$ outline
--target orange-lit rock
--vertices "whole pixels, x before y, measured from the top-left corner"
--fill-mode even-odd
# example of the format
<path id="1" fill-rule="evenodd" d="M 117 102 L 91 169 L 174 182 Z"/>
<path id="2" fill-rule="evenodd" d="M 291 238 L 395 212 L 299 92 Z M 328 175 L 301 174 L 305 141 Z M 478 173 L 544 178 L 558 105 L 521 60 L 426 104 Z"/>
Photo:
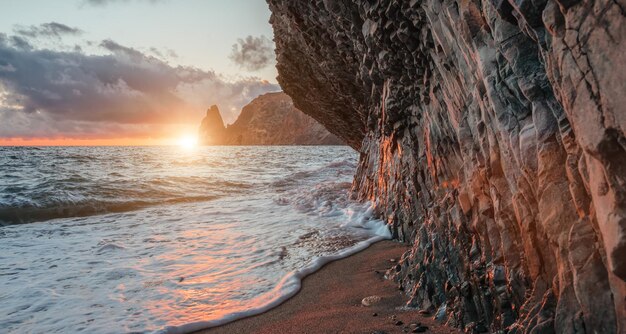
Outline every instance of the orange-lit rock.
<path id="1" fill-rule="evenodd" d="M 313 0 L 269 0 L 277 48 L 279 82 L 298 107 L 362 153 L 353 187 L 359 198 L 374 200 L 381 215 L 387 219 L 397 238 L 414 245 L 404 257 L 396 278 L 409 294 L 411 306 L 438 309 L 448 323 L 475 332 L 484 329 L 534 333 L 625 333 L 626 325 L 626 21 L 624 1 L 503 0 L 343 1 Z"/>

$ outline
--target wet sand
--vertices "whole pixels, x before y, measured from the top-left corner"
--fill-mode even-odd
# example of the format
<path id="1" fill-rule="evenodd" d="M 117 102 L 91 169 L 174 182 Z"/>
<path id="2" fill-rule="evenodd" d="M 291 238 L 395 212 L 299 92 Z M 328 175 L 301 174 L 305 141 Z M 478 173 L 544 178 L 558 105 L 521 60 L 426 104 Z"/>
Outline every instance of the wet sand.
<path id="1" fill-rule="evenodd" d="M 407 249 L 405 245 L 390 241 L 384 241 L 373 245 L 366 250 L 347 258 L 328 264 L 319 271 L 304 279 L 302 289 L 298 294 L 281 305 L 265 313 L 211 329 L 198 332 L 198 334 L 233 333 L 365 333 L 412 333 L 417 323 L 427 327 L 426 333 L 461 333 L 455 329 L 449 328 L 438 323 L 430 316 L 421 315 L 417 310 L 404 309 L 406 298 L 394 283 L 383 278 L 385 271 L 394 264 L 389 259 L 398 259 Z M 381 296 L 381 302 L 366 308 L 361 302 L 363 298 L 374 295 Z"/>

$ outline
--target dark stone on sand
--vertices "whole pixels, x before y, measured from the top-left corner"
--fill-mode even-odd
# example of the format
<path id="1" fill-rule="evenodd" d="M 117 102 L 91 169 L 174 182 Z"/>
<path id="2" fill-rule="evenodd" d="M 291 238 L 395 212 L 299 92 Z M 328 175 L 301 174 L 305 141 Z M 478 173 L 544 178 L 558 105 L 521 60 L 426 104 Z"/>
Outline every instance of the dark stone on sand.
<path id="1" fill-rule="evenodd" d="M 427 332 L 429 328 L 425 326 L 419 326 L 415 328 L 412 331 L 412 333 L 423 333 Z"/>
<path id="2" fill-rule="evenodd" d="M 417 323 L 413 323 L 409 324 L 409 327 L 412 329 L 414 329 L 421 326 L 421 322 L 415 322 Z"/>

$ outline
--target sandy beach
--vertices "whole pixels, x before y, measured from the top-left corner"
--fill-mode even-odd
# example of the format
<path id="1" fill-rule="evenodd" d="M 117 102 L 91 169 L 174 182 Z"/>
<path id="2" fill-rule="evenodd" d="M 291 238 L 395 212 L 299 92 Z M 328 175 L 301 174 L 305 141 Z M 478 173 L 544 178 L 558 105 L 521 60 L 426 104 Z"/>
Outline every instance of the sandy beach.
<path id="1" fill-rule="evenodd" d="M 347 258 L 329 264 L 305 279 L 301 291 L 295 296 L 278 307 L 260 315 L 244 319 L 219 327 L 199 332 L 197 334 L 234 333 L 388 333 L 410 333 L 415 332 L 438 333 L 460 333 L 455 329 L 449 328 L 438 323 L 429 316 L 422 315 L 416 310 L 405 309 L 406 298 L 394 283 L 383 278 L 384 272 L 392 265 L 391 259 L 398 259 L 407 248 L 402 244 L 390 241 L 384 241 L 373 245 L 366 250 Z M 380 302 L 368 307 L 362 305 L 363 297 L 380 296 Z"/>

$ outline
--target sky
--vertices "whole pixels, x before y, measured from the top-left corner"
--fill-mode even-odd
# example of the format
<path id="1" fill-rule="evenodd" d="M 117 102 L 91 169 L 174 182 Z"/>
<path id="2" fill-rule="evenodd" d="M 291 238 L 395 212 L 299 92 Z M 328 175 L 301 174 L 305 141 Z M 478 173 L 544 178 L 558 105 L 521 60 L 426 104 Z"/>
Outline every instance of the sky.
<path id="1" fill-rule="evenodd" d="M 277 84 L 271 26 L 268 22 L 270 13 L 264 0 L 16 0 L 0 0 L 0 145 L 118 145 L 169 144 L 184 135 L 195 134 L 206 109 L 213 104 L 218 104 L 226 123 L 233 123 L 243 106 L 260 94 L 281 90 Z"/>

